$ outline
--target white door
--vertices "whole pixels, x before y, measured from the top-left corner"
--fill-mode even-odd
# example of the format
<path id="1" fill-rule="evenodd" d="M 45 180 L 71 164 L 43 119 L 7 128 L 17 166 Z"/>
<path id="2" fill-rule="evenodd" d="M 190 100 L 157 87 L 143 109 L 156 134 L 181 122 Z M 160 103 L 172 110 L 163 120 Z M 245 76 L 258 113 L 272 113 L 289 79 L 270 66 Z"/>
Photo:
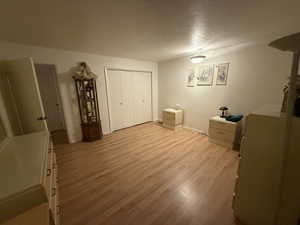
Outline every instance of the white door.
<path id="1" fill-rule="evenodd" d="M 143 72 L 130 71 L 112 70 L 108 70 L 107 76 L 109 104 L 111 120 L 111 127 L 112 131 L 128 127 L 147 122 L 152 120 L 152 98 L 151 73 Z"/>
<path id="2" fill-rule="evenodd" d="M 109 71 L 109 81 L 108 79 L 109 85 L 109 93 L 108 93 L 110 101 L 111 124 L 111 130 L 116 130 L 121 129 L 125 127 L 124 120 L 125 122 L 124 113 L 124 108 L 123 97 L 122 92 L 123 94 L 122 87 L 122 73 L 121 73 L 117 71 Z"/>
<path id="3" fill-rule="evenodd" d="M 25 59 L 12 60 L 7 62 L 7 76 L 10 87 L 13 100 L 15 102 L 16 108 L 20 123 L 23 135 L 24 134 L 46 130 L 47 130 L 47 125 L 45 121 L 45 115 L 43 107 L 38 84 L 33 62 L 31 58 L 23 58 Z"/>
<path id="4" fill-rule="evenodd" d="M 122 88 L 123 104 L 124 108 L 122 113 L 124 114 L 124 123 L 123 121 L 124 127 L 122 128 L 133 126 L 137 124 L 136 119 L 136 106 L 137 108 L 136 94 L 135 90 L 137 85 L 135 81 L 135 73 L 130 72 L 126 71 L 124 71 L 120 73 L 122 78 L 121 82 L 122 84 Z"/>
<path id="5" fill-rule="evenodd" d="M 47 121 L 48 129 L 51 131 L 61 130 L 64 129 L 64 122 L 63 111 L 61 106 L 60 95 L 58 88 L 58 85 L 56 75 L 56 70 L 54 65 L 42 64 L 35 64 L 35 67 L 38 80 L 39 86 L 40 91 L 44 109 L 47 116 Z"/>
<path id="6" fill-rule="evenodd" d="M 138 74 L 139 79 L 142 81 L 138 82 L 140 89 L 140 97 L 139 99 L 140 107 L 142 110 L 141 114 L 140 112 L 141 118 L 141 123 L 147 122 L 152 120 L 152 93 L 151 78 L 151 74 L 149 73 L 142 72 Z"/>

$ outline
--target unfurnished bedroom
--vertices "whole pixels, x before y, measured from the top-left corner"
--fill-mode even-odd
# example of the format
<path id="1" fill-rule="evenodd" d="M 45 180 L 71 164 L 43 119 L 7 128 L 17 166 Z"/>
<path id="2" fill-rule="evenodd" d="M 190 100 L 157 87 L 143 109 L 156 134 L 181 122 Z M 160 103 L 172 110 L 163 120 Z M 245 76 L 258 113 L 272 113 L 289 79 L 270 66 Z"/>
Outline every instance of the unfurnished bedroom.
<path id="1" fill-rule="evenodd" d="M 270 0 L 236 1 L 182 0 L 72 1 L 2 0 L 0 10 L 0 156 L 0 225 L 300 225 L 300 79 L 299 64 L 300 58 L 299 1 Z"/>

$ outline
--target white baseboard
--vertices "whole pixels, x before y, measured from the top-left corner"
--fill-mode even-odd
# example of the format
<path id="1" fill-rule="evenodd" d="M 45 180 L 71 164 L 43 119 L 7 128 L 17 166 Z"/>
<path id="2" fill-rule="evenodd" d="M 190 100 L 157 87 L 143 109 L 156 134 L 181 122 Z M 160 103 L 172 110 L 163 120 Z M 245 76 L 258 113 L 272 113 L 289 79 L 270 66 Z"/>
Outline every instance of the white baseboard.
<path id="1" fill-rule="evenodd" d="M 201 130 L 194 128 L 186 126 L 183 126 L 183 128 L 189 129 L 200 133 L 202 135 L 207 136 L 209 135 L 205 132 Z"/>
<path id="2" fill-rule="evenodd" d="M 182 127 L 188 129 L 198 132 L 202 135 L 208 136 L 207 132 L 205 132 L 201 130 L 194 128 L 183 125 Z M 161 122 L 162 123 L 163 122 L 161 118 L 158 118 L 157 122 Z"/>

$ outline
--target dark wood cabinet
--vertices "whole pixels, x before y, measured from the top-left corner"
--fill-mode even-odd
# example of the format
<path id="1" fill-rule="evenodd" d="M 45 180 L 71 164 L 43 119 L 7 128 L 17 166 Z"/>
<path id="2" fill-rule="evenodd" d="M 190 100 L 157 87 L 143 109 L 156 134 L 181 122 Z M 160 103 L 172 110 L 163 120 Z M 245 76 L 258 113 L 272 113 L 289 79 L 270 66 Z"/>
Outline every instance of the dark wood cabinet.
<path id="1" fill-rule="evenodd" d="M 98 100 L 96 84 L 96 76 L 90 72 L 85 63 L 81 63 L 81 69 L 73 78 L 75 82 L 79 108 L 80 112 L 83 141 L 92 141 L 96 140 L 101 139 L 103 135 L 101 126 L 101 122 L 99 113 Z"/>

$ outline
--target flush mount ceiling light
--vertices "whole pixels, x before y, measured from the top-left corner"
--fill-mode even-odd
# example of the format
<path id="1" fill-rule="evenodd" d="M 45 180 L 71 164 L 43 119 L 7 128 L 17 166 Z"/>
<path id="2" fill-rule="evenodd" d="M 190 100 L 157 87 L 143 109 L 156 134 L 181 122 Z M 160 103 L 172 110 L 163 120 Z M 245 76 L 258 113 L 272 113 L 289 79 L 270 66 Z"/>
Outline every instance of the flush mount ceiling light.
<path id="1" fill-rule="evenodd" d="M 198 63 L 203 62 L 206 57 L 204 56 L 194 56 L 190 57 L 191 62 L 194 63 Z"/>

